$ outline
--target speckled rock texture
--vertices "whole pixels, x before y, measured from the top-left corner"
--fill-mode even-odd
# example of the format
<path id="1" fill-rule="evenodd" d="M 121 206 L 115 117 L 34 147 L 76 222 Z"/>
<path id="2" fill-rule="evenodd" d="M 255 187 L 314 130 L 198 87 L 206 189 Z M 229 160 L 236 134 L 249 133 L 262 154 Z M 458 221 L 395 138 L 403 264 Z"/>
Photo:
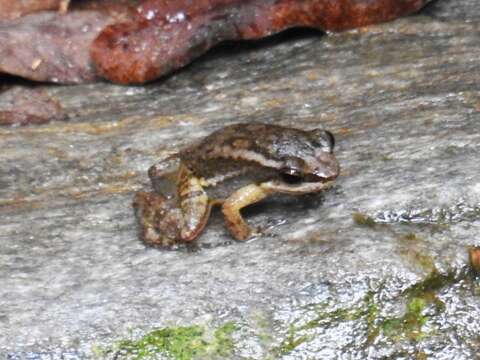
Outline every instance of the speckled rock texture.
<path id="1" fill-rule="evenodd" d="M 468 266 L 468 247 L 480 244 L 480 24 L 480 10 L 476 0 L 438 0 L 417 15 L 385 24 L 329 36 L 310 31 L 295 31 L 255 43 L 227 44 L 166 79 L 143 87 L 122 87 L 104 83 L 66 87 L 43 87 L 59 101 L 71 120 L 18 128 L 0 127 L 0 357 L 10 359 L 40 359 L 129 358 L 121 352 L 110 351 L 121 340 L 139 338 L 157 328 L 198 325 L 213 329 L 228 322 L 234 322 L 233 350 L 219 358 L 244 359 L 472 359 L 480 357 L 480 283 Z M 306 128 L 323 126 L 335 134 L 342 173 L 333 189 L 319 196 L 299 198 L 278 197 L 246 211 L 250 223 L 263 229 L 264 235 L 245 244 L 232 241 L 217 211 L 199 240 L 197 251 L 164 251 L 146 247 L 139 240 L 131 203 L 134 191 L 149 188 L 147 168 L 191 142 L 229 123 L 260 121 Z"/>

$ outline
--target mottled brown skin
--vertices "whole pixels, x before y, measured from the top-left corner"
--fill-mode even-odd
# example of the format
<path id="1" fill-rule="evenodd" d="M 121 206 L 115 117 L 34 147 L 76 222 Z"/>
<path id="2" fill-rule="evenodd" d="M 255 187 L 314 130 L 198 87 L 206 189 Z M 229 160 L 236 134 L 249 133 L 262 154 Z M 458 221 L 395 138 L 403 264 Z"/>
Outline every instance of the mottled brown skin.
<path id="1" fill-rule="evenodd" d="M 91 53 L 99 75 L 117 83 L 142 83 L 153 80 L 185 65 L 220 42 L 228 40 L 245 39 L 257 39 L 297 26 L 310 27 L 325 31 L 341 31 L 358 27 L 387 21 L 409 14 L 418 10 L 431 0 L 195 0 L 146 0 L 138 6 L 138 16 L 132 21 L 116 24 L 106 27 L 93 43 Z"/>
<path id="2" fill-rule="evenodd" d="M 319 129 L 307 131 L 259 123 L 248 123 L 224 127 L 208 136 L 198 143 L 185 149 L 178 154 L 178 169 L 174 176 L 176 187 L 176 195 L 168 197 L 161 194 L 172 173 L 163 163 L 152 166 L 149 173 L 155 192 L 150 193 L 140 192 L 136 194 L 134 205 L 141 230 L 141 237 L 147 244 L 164 247 L 177 243 L 193 241 L 204 228 L 213 205 L 221 205 L 228 229 L 237 240 L 246 240 L 252 235 L 252 231 L 241 215 L 240 210 L 275 193 L 298 195 L 322 191 L 331 185 L 339 173 L 338 163 L 333 153 L 334 139 L 331 133 Z"/>

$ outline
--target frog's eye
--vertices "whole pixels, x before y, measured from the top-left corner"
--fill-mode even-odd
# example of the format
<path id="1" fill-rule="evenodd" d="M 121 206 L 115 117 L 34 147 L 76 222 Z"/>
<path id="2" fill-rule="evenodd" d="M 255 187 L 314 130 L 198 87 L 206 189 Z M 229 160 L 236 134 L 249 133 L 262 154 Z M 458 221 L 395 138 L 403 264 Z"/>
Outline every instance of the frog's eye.
<path id="1" fill-rule="evenodd" d="M 313 131 L 313 135 L 315 139 L 315 144 L 319 144 L 317 145 L 328 150 L 325 151 L 333 152 L 333 151 L 335 144 L 335 139 L 332 133 L 328 131 L 320 129 L 317 129 Z"/>
<path id="2" fill-rule="evenodd" d="M 283 168 L 281 171 L 281 176 L 283 181 L 290 184 L 298 183 L 302 181 L 304 177 L 304 175 L 299 169 L 293 168 Z"/>

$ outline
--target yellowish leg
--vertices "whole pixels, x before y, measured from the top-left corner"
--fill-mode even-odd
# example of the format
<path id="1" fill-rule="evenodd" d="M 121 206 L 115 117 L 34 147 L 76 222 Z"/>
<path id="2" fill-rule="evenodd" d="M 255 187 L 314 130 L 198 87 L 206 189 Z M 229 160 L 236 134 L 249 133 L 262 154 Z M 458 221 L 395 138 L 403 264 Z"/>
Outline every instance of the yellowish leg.
<path id="1" fill-rule="evenodd" d="M 210 213 L 211 207 L 208 197 L 201 183 L 201 179 L 194 177 L 190 170 L 182 165 L 178 172 L 177 184 L 179 207 L 181 208 L 185 222 L 183 227 L 180 232 L 180 236 L 183 241 L 191 241 L 196 238 L 206 225 Z"/>
<path id="2" fill-rule="evenodd" d="M 60 14 L 65 14 L 67 13 L 70 1 L 71 0 L 61 0 L 60 4 L 59 5 L 59 10 Z"/>
<path id="3" fill-rule="evenodd" d="M 263 187 L 261 185 L 251 184 L 239 189 L 226 199 L 222 207 L 222 211 L 225 217 L 226 225 L 234 237 L 238 240 L 247 240 L 251 234 L 251 230 L 250 228 L 243 218 L 240 212 L 241 209 L 249 205 L 260 201 L 269 195 L 272 191 Z"/>

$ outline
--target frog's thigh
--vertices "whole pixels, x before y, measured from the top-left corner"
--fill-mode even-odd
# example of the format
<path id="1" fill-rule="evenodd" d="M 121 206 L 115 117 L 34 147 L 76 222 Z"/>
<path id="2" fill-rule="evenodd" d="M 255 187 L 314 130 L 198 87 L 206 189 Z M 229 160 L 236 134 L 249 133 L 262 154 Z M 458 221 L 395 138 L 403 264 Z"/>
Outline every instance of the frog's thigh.
<path id="1" fill-rule="evenodd" d="M 250 236 L 251 232 L 250 228 L 243 218 L 240 212 L 241 209 L 249 205 L 260 201 L 266 197 L 272 192 L 267 189 L 265 189 L 260 185 L 253 184 L 243 187 L 236 191 L 229 197 L 225 201 L 222 207 L 222 211 L 225 217 L 226 223 L 228 228 L 234 237 L 238 240 L 245 240 Z"/>
<path id="2" fill-rule="evenodd" d="M 180 232 L 180 236 L 183 241 L 190 241 L 196 238 L 206 225 L 211 209 L 211 205 L 207 195 L 201 184 L 201 180 L 193 175 L 187 168 L 182 168 L 179 170 L 178 185 L 178 193 L 179 205 L 182 211 L 184 219 L 184 225 Z"/>

